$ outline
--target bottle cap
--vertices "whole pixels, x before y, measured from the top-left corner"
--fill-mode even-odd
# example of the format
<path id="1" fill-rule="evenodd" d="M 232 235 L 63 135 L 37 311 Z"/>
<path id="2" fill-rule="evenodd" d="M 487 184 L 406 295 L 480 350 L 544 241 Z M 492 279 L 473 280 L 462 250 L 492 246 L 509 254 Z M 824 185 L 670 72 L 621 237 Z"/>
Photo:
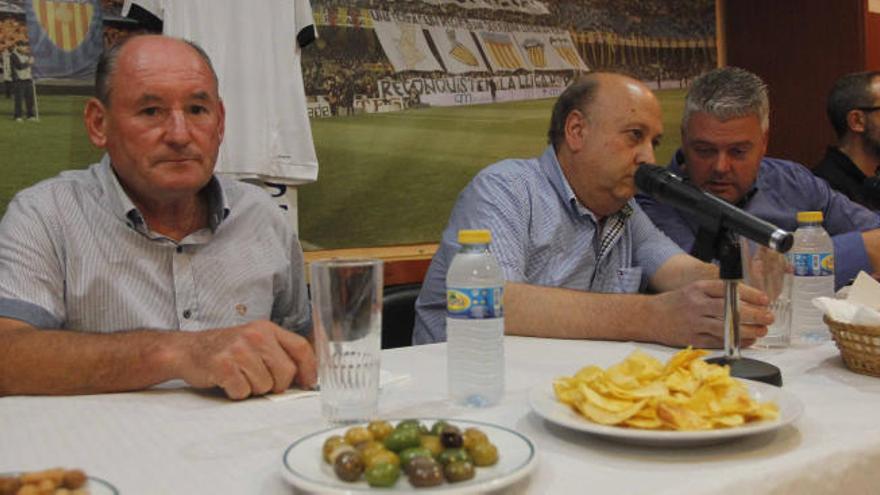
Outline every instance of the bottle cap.
<path id="1" fill-rule="evenodd" d="M 458 242 L 462 244 L 488 244 L 491 240 L 491 234 L 489 230 L 482 229 L 480 230 L 460 230 L 458 234 Z"/>
<path id="2" fill-rule="evenodd" d="M 797 219 L 798 223 L 821 223 L 823 220 L 823 213 L 820 211 L 802 211 L 797 213 Z"/>

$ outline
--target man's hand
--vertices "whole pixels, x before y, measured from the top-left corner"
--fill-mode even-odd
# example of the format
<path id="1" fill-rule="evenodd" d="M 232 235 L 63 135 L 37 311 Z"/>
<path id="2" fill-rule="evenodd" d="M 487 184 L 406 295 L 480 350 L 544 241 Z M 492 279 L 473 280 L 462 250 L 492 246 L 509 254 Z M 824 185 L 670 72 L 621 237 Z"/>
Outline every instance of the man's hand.
<path id="1" fill-rule="evenodd" d="M 182 332 L 179 347 L 173 351 L 175 374 L 194 387 L 220 386 L 231 399 L 242 399 L 252 395 L 262 395 L 271 392 L 280 393 L 288 389 L 293 381 L 305 388 L 312 388 L 317 380 L 316 359 L 312 348 L 307 340 L 268 321 L 256 321 L 241 326 L 197 332 Z"/>
<path id="2" fill-rule="evenodd" d="M 724 286 L 722 280 L 702 280 L 690 284 L 682 288 L 655 296 L 657 319 L 663 319 L 666 323 L 658 334 L 658 341 L 667 345 L 715 348 L 724 346 L 723 326 Z M 773 316 L 768 307 L 768 299 L 765 293 L 740 283 L 739 290 L 740 333 L 742 346 L 751 345 L 756 338 L 766 335 L 768 325 L 773 322 Z"/>

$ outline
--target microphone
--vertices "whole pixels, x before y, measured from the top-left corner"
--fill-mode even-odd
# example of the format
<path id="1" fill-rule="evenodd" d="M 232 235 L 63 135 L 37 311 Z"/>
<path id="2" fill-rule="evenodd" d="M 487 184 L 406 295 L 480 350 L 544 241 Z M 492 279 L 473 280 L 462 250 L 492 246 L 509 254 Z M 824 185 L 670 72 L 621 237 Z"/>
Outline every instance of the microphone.
<path id="1" fill-rule="evenodd" d="M 640 164 L 635 174 L 635 183 L 641 191 L 657 200 L 694 215 L 701 226 L 708 229 L 717 230 L 722 227 L 782 253 L 788 252 L 793 242 L 793 235 L 733 205 L 686 182 L 680 177 L 662 167 L 651 164 Z"/>

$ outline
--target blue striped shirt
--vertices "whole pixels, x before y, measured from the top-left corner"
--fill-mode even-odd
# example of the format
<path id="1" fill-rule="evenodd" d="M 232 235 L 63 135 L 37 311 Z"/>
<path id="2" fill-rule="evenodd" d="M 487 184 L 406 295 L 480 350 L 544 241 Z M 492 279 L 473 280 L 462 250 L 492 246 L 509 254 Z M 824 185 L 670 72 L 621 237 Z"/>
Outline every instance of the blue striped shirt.
<path id="1" fill-rule="evenodd" d="M 445 276 L 452 259 L 458 249 L 457 234 L 460 229 L 489 229 L 492 234 L 491 250 L 498 260 L 507 281 L 604 293 L 634 293 L 645 287 L 648 279 L 672 256 L 682 251 L 655 227 L 634 201 L 630 201 L 615 217 L 606 219 L 603 233 L 594 214 L 580 204 L 561 170 L 554 149 L 550 145 L 540 158 L 503 160 L 482 170 L 460 194 L 428 272 L 416 305 L 416 318 L 413 341 L 417 344 L 446 340 L 445 318 L 446 310 Z"/>
<path id="2" fill-rule="evenodd" d="M 177 242 L 151 231 L 122 188 L 106 157 L 86 170 L 68 171 L 16 194 L 0 224 L 0 317 L 19 319 L 39 328 L 58 328 L 97 332 L 108 332 L 133 329 L 192 330 L 227 327 L 264 319 L 299 332 L 309 332 L 311 323 L 303 271 L 303 257 L 299 241 L 282 214 L 265 193 L 255 186 L 216 177 L 208 184 L 209 227 L 196 231 Z"/>

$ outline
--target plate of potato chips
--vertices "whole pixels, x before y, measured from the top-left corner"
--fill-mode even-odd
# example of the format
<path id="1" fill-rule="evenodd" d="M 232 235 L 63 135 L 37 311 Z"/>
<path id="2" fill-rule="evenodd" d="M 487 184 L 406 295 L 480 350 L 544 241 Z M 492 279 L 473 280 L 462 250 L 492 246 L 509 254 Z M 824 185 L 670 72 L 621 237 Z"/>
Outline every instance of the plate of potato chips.
<path id="1" fill-rule="evenodd" d="M 604 369 L 591 365 L 582 368 L 573 375 L 557 377 L 550 386 L 540 385 L 530 390 L 529 401 L 532 409 L 545 419 L 559 425 L 625 442 L 643 445 L 672 446 L 710 444 L 776 430 L 796 420 L 803 411 L 803 405 L 798 398 L 781 388 L 754 381 L 737 379 L 730 376 L 728 367 L 709 363 L 703 360 L 708 351 L 688 348 L 677 353 L 665 363 L 638 349 L 621 362 Z"/>

